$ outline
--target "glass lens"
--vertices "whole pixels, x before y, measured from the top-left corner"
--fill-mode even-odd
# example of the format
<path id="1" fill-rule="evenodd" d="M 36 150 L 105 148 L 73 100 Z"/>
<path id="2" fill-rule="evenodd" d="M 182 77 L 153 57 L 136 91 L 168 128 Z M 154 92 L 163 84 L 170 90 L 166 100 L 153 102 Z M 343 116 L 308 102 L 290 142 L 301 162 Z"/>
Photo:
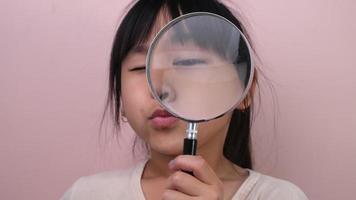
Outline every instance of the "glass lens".
<path id="1" fill-rule="evenodd" d="M 151 44 L 148 55 L 147 64 L 147 76 L 152 93 L 165 109 L 175 115 L 188 121 L 203 121 L 215 118 L 222 115 L 233 108 L 244 98 L 250 78 L 252 70 L 249 49 L 246 41 L 239 29 L 230 22 L 223 18 L 210 13 L 200 13 L 198 14 L 189 14 L 174 20 L 162 29 Z"/>

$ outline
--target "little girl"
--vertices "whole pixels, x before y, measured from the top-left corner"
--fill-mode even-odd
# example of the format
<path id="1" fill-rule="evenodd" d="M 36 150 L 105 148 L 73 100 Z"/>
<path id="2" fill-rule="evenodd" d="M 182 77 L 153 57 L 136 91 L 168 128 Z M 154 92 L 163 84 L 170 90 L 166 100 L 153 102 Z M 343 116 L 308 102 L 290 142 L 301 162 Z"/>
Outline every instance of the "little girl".
<path id="1" fill-rule="evenodd" d="M 181 15 L 192 12 L 211 12 L 226 18 L 236 25 L 240 30 L 244 30 L 240 22 L 222 3 L 215 0 L 140 0 L 135 3 L 125 16 L 117 32 L 112 48 L 110 68 L 109 102 L 113 106 L 116 122 L 124 121 L 129 123 L 138 136 L 147 144 L 150 157 L 130 169 L 107 172 L 80 178 L 73 185 L 63 196 L 61 200 L 156 200 L 160 199 L 169 200 L 208 199 L 221 200 L 225 199 L 242 200 L 303 200 L 308 199 L 299 188 L 289 182 L 264 175 L 252 170 L 252 166 L 250 146 L 250 117 L 254 87 L 257 82 L 257 73 L 255 73 L 251 90 L 239 107 L 219 118 L 199 124 L 199 139 L 197 156 L 181 155 L 186 126 L 186 122 L 176 118 L 160 107 L 158 103 L 151 95 L 145 75 L 145 63 L 148 46 L 158 31 L 171 20 Z M 191 171 L 192 175 L 186 171 Z"/>

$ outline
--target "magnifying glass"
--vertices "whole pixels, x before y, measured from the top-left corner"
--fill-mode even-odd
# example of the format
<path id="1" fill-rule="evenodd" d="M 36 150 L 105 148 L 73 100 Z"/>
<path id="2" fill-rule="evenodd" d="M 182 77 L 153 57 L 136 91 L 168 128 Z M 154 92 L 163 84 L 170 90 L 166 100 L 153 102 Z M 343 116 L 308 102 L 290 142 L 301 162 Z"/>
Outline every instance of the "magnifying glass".
<path id="1" fill-rule="evenodd" d="M 188 122 L 184 141 L 183 154 L 188 155 L 196 155 L 197 143 L 198 123 L 218 118 L 238 107 L 246 96 L 251 85 L 254 69 L 252 62 L 250 47 L 246 38 L 240 30 L 231 22 L 221 16 L 212 13 L 204 12 L 195 12 L 180 16 L 170 22 L 160 30 L 153 40 L 149 48 L 146 61 L 146 73 L 149 86 L 153 96 L 165 110 L 174 116 Z"/>

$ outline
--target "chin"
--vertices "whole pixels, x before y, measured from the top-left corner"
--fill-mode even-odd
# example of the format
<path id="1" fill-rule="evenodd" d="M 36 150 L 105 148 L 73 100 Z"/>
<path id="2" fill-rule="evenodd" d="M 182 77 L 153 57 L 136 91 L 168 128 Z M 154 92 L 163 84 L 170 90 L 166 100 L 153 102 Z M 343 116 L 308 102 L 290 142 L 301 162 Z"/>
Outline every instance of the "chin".
<path id="1" fill-rule="evenodd" d="M 169 141 L 153 142 L 149 143 L 150 147 L 150 149 L 160 154 L 166 155 L 169 156 L 174 156 L 181 155 L 183 151 L 183 140 L 181 141 Z"/>
<path id="2" fill-rule="evenodd" d="M 178 126 L 178 127 L 171 129 L 163 130 L 157 131 L 159 130 L 151 130 L 145 133 L 147 133 L 147 138 L 146 136 L 145 142 L 149 145 L 150 149 L 160 154 L 172 156 L 178 155 L 182 154 L 183 148 L 183 143 L 185 135 L 184 134 L 184 129 Z"/>

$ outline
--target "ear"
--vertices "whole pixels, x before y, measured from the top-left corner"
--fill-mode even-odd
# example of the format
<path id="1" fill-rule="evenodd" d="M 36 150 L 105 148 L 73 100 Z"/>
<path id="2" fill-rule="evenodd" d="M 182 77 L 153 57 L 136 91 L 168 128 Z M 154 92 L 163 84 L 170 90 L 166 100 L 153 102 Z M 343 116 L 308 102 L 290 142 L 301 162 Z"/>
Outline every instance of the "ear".
<path id="1" fill-rule="evenodd" d="M 240 104 L 237 108 L 239 110 L 244 110 L 246 109 L 251 105 L 252 99 L 250 92 L 249 92 L 245 98 Z"/>
<path id="2" fill-rule="evenodd" d="M 120 113 L 122 117 L 126 117 L 124 108 L 123 103 L 121 96 L 120 97 Z"/>
<path id="3" fill-rule="evenodd" d="M 122 117 L 126 117 L 125 112 L 123 108 L 120 108 L 120 113 Z"/>
<path id="4" fill-rule="evenodd" d="M 256 81 L 256 74 L 255 72 L 251 86 L 248 93 L 244 99 L 240 104 L 237 109 L 242 110 L 244 110 L 248 108 L 252 104 L 253 98 L 255 92 L 256 84 L 257 84 Z"/>

